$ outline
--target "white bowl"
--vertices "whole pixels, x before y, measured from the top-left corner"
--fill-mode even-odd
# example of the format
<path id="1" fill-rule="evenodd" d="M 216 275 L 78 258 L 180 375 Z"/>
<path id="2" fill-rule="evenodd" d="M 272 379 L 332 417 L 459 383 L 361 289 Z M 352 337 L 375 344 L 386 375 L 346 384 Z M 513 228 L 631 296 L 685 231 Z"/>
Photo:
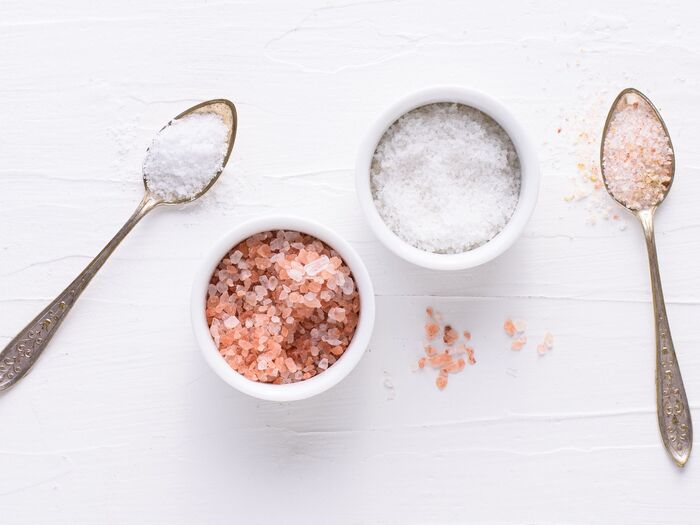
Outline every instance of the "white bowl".
<path id="1" fill-rule="evenodd" d="M 288 401 L 304 399 L 318 394 L 330 388 L 347 376 L 360 360 L 368 345 L 373 327 L 375 314 L 375 303 L 372 283 L 364 263 L 352 247 L 336 233 L 316 222 L 298 217 L 273 215 L 250 220 L 238 226 L 218 241 L 206 256 L 195 277 L 191 297 L 191 318 L 195 337 L 205 359 L 214 372 L 228 384 L 244 393 L 257 398 L 274 401 Z M 299 231 L 314 236 L 336 250 L 352 272 L 360 298 L 360 314 L 357 327 L 349 346 L 338 360 L 326 370 L 312 378 L 291 384 L 277 385 L 252 381 L 235 371 L 220 354 L 210 334 L 205 312 L 205 305 L 209 282 L 216 267 L 224 256 L 237 244 L 254 234 L 279 229 Z"/>
<path id="2" fill-rule="evenodd" d="M 535 208 L 539 185 L 539 167 L 536 150 L 524 130 L 506 107 L 496 100 L 478 91 L 454 86 L 442 86 L 421 90 L 401 99 L 386 110 L 371 127 L 359 150 L 356 163 L 356 187 L 361 206 L 372 229 L 383 244 L 401 258 L 420 266 L 441 270 L 455 270 L 475 267 L 493 259 L 508 249 L 522 233 Z M 478 109 L 494 119 L 508 134 L 518 154 L 521 168 L 521 186 L 518 204 L 511 218 L 503 230 L 485 244 L 466 252 L 455 254 L 438 254 L 418 249 L 397 236 L 384 222 L 374 204 L 370 184 L 370 167 L 375 150 L 384 133 L 399 117 L 418 107 L 439 102 L 459 103 Z"/>

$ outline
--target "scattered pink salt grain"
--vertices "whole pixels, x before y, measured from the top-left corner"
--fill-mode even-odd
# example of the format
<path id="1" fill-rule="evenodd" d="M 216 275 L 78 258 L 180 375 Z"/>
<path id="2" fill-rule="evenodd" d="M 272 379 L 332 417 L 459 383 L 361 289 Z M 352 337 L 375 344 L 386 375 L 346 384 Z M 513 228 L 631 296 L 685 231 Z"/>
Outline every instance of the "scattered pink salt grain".
<path id="1" fill-rule="evenodd" d="M 430 340 L 434 339 L 436 337 L 440 330 L 440 328 L 438 324 L 434 322 L 430 322 L 425 325 L 425 330 L 427 338 Z"/>
<path id="2" fill-rule="evenodd" d="M 526 343 L 527 341 L 527 337 L 525 336 L 520 336 L 511 343 L 511 350 L 521 350 Z"/>
<path id="3" fill-rule="evenodd" d="M 554 337 L 552 333 L 546 332 L 544 336 L 543 342 L 537 346 L 538 353 L 542 356 L 552 350 L 554 345 Z"/>
<path id="4" fill-rule="evenodd" d="M 426 310 L 427 319 L 424 328 L 427 341 L 423 343 L 425 356 L 420 358 L 415 366 L 414 370 L 424 369 L 428 367 L 439 370 L 436 382 L 438 389 L 443 390 L 447 385 L 447 375 L 460 372 L 464 369 L 467 362 L 471 365 L 475 364 L 474 350 L 463 343 L 456 344 L 461 334 L 449 325 L 442 327 L 440 317 L 430 306 Z M 438 349 L 434 340 L 441 331 L 443 332 L 442 342 L 446 347 Z M 468 341 L 472 336 L 469 331 L 463 331 L 464 339 Z M 465 354 L 467 355 L 467 361 L 461 356 Z"/>
<path id="5" fill-rule="evenodd" d="M 516 328 L 512 320 L 510 319 L 506 319 L 503 326 L 505 332 L 509 337 L 513 337 L 514 336 L 516 332 Z"/>
<path id="6" fill-rule="evenodd" d="M 358 323 L 360 303 L 350 270 L 335 251 L 314 237 L 297 232 L 280 230 L 253 235 L 233 248 L 221 261 L 212 275 L 206 302 L 206 313 L 212 337 L 221 354 L 232 368 L 251 380 L 277 384 L 290 383 L 309 379 L 330 367 L 340 358 L 350 343 Z"/>
<path id="7" fill-rule="evenodd" d="M 513 340 L 510 345 L 511 350 L 518 351 L 522 349 L 527 342 L 527 338 L 525 334 L 526 326 L 526 322 L 523 320 L 519 320 L 513 321 L 509 318 L 504 321 L 504 330 L 509 337 Z"/>
<path id="8" fill-rule="evenodd" d="M 526 327 L 525 321 L 519 320 L 514 322 L 508 319 L 504 323 L 504 329 L 506 333 L 512 340 L 510 348 L 515 351 L 521 350 L 527 344 L 527 336 L 524 334 Z M 554 338 L 553 334 L 547 331 L 544 335 L 543 342 L 537 345 L 537 351 L 540 355 L 544 355 L 552 349 L 554 344 Z"/>
<path id="9" fill-rule="evenodd" d="M 671 183 L 673 171 L 674 156 L 670 141 L 661 121 L 648 101 L 634 92 L 622 96 L 613 111 L 605 137 L 602 162 L 607 186 L 612 195 L 625 205 L 635 210 L 650 208 L 660 203 L 663 199 Z"/>
<path id="10" fill-rule="evenodd" d="M 467 346 L 466 351 L 468 358 L 468 360 L 470 365 L 476 364 L 476 362 L 473 348 Z"/>
<path id="11" fill-rule="evenodd" d="M 438 389 L 443 390 L 447 385 L 448 380 L 447 375 L 440 374 L 436 379 L 436 384 L 438 388 Z"/>

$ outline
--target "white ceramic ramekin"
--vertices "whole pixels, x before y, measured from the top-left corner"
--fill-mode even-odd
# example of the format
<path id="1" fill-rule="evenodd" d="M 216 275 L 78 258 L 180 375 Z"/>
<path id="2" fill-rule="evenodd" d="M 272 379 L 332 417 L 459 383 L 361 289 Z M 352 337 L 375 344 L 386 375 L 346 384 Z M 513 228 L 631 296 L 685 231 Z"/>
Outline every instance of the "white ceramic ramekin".
<path id="1" fill-rule="evenodd" d="M 536 205 L 539 186 L 539 167 L 536 150 L 526 133 L 507 108 L 496 100 L 478 91 L 454 86 L 440 86 L 421 90 L 401 99 L 386 110 L 371 127 L 359 150 L 356 163 L 356 187 L 361 206 L 372 229 L 383 244 L 400 257 L 417 265 L 432 269 L 445 270 L 455 270 L 475 267 L 493 259 L 508 249 L 522 233 Z M 420 106 L 440 102 L 460 103 L 477 109 L 488 115 L 501 125 L 511 139 L 519 157 L 521 168 L 521 189 L 518 203 L 512 217 L 503 230 L 488 242 L 472 250 L 457 254 L 438 254 L 420 250 L 400 238 L 385 224 L 374 204 L 370 184 L 370 166 L 376 147 L 386 130 L 402 115 Z"/>
<path id="2" fill-rule="evenodd" d="M 214 372 L 228 384 L 244 393 L 257 398 L 274 401 L 290 401 L 304 399 L 318 394 L 330 388 L 345 378 L 357 364 L 367 348 L 373 328 L 375 315 L 375 302 L 373 288 L 368 272 L 362 260 L 352 247 L 335 232 L 316 222 L 298 217 L 273 215 L 256 218 L 239 225 L 218 241 L 205 257 L 195 276 L 191 297 L 191 318 L 195 337 L 205 359 Z M 231 368 L 220 354 L 210 334 L 205 312 L 205 304 L 209 282 L 218 263 L 236 244 L 257 233 L 279 229 L 299 231 L 314 236 L 336 250 L 351 270 L 360 296 L 360 317 L 355 333 L 347 349 L 339 359 L 325 371 L 307 380 L 285 385 L 277 385 L 251 381 Z"/>

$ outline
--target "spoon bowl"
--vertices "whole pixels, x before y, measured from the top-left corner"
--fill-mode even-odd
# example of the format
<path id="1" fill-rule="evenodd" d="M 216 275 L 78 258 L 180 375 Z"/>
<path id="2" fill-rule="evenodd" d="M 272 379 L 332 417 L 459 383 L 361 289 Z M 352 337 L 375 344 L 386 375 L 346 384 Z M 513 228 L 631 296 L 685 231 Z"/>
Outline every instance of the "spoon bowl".
<path id="1" fill-rule="evenodd" d="M 143 180 L 146 193 L 149 196 L 158 204 L 181 204 L 194 201 L 203 195 L 213 186 L 220 176 L 228 161 L 232 151 L 236 136 L 237 128 L 237 112 L 233 103 L 225 99 L 216 99 L 200 103 L 184 111 L 176 116 L 162 128 L 159 132 L 160 133 L 168 127 L 172 125 L 174 121 L 184 119 L 195 114 L 214 114 L 220 117 L 229 130 L 226 139 L 226 152 L 221 166 L 206 185 L 201 190 L 190 197 L 179 199 L 162 199 L 153 195 L 149 188 L 145 170 L 143 170 Z M 150 146 L 147 150 L 147 155 L 150 150 Z"/>
<path id="2" fill-rule="evenodd" d="M 600 153 L 600 160 L 601 172 L 604 184 L 607 191 L 614 200 L 633 213 L 635 213 L 641 210 L 630 207 L 630 204 L 621 199 L 609 182 L 605 168 L 605 150 L 606 138 L 610 129 L 613 119 L 625 105 L 644 104 L 652 113 L 662 128 L 670 150 L 671 163 L 669 169 L 670 180 L 666 184 L 662 184 L 664 189 L 658 200 L 651 206 L 645 206 L 644 208 L 658 207 L 666 197 L 671 188 L 674 179 L 675 171 L 675 153 L 668 129 L 658 110 L 647 96 L 640 91 L 634 88 L 626 88 L 619 93 L 612 104 L 606 119 L 603 130 Z"/>

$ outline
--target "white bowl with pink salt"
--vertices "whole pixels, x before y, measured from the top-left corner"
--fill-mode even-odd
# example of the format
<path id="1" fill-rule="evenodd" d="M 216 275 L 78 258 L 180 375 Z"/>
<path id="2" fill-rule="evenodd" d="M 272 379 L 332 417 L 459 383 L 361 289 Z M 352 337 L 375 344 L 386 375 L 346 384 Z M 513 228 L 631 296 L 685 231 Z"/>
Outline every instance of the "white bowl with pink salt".
<path id="1" fill-rule="evenodd" d="M 361 206 L 371 227 L 381 242 L 397 255 L 410 262 L 430 269 L 453 270 L 469 268 L 484 264 L 505 252 L 520 236 L 535 208 L 539 185 L 539 167 L 536 151 L 527 134 L 504 104 L 480 92 L 452 85 L 424 89 L 401 99 L 386 110 L 371 127 L 359 150 L 356 165 L 356 187 Z"/>
<path id="2" fill-rule="evenodd" d="M 289 401 L 307 398 L 327 390 L 346 377 L 359 361 L 368 345 L 374 322 L 375 305 L 373 288 L 366 267 L 354 249 L 335 232 L 314 221 L 292 216 L 266 216 L 243 223 L 221 239 L 206 257 L 195 278 L 191 300 L 193 331 L 204 357 L 215 373 L 231 386 L 253 397 L 275 401 Z"/>

